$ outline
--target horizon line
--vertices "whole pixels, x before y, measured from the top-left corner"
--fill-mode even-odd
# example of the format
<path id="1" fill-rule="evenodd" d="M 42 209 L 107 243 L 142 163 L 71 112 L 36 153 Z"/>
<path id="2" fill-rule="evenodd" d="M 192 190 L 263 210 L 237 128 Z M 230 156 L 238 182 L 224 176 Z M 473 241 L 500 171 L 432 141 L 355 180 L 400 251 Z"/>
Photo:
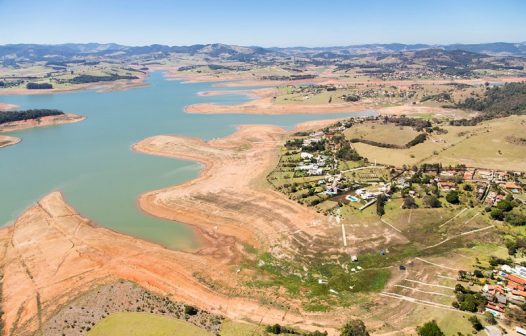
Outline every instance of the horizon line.
<path id="1" fill-rule="evenodd" d="M 157 45 L 171 47 L 186 47 L 198 45 L 222 45 L 244 47 L 256 47 L 268 49 L 295 49 L 299 48 L 310 49 L 333 48 L 340 48 L 366 46 L 383 45 L 423 45 L 432 47 L 437 46 L 464 45 L 471 45 L 494 44 L 502 43 L 507 44 L 526 44 L 526 40 L 522 41 L 497 41 L 487 42 L 467 43 L 463 42 L 445 43 L 433 43 L 417 42 L 413 43 L 393 42 L 376 42 L 351 44 L 337 45 L 315 46 L 304 46 L 300 45 L 292 46 L 269 46 L 253 45 L 233 44 L 221 42 L 200 43 L 188 44 L 165 44 L 161 43 L 143 44 L 127 44 L 116 42 L 73 42 L 51 43 L 35 43 L 31 42 L 11 43 L 6 43 L 0 44 L 0 46 L 21 45 L 59 46 L 71 44 L 76 45 L 86 45 L 90 44 L 109 45 L 116 45 L 126 47 L 145 47 Z"/>

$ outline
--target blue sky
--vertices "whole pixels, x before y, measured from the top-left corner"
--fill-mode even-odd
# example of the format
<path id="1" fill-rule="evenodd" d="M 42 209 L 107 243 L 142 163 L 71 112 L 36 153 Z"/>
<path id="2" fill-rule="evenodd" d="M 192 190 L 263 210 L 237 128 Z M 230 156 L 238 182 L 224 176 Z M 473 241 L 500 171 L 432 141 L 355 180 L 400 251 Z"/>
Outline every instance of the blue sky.
<path id="1" fill-rule="evenodd" d="M 277 46 L 321 46 L 395 42 L 443 44 L 450 43 L 475 43 L 500 41 L 517 42 L 526 40 L 526 0 L 314 0 L 263 0 L 255 1 L 211 0 L 37 0 L 0 0 L 0 44 L 20 43 L 111 42 L 132 45 L 144 45 L 156 43 L 172 45 L 185 45 L 217 42 L 244 45 Z"/>

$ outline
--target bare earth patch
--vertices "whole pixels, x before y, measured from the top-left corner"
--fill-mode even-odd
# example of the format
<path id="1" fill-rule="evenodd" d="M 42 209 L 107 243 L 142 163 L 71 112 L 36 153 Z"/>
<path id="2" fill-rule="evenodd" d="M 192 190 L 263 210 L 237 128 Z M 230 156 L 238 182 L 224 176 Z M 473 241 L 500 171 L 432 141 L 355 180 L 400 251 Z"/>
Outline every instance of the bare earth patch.
<path id="1" fill-rule="evenodd" d="M 19 138 L 10 136 L 0 135 L 0 148 L 6 147 L 12 145 L 19 143 L 22 140 Z"/>

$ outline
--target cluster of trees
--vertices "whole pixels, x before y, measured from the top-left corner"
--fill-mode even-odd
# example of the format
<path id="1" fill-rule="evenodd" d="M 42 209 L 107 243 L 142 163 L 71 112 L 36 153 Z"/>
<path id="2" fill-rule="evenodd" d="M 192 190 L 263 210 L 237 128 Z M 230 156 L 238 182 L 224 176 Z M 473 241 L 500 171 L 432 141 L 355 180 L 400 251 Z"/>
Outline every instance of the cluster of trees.
<path id="1" fill-rule="evenodd" d="M 508 254 L 513 256 L 514 255 L 520 250 L 522 250 L 526 249 L 526 240 L 523 239 L 519 237 L 517 238 L 513 238 L 506 241 L 506 246 L 508 250 Z"/>
<path id="2" fill-rule="evenodd" d="M 421 100 L 421 102 L 423 102 L 431 100 L 439 102 L 451 102 L 452 100 L 452 98 L 450 94 L 446 92 L 442 92 L 437 94 L 432 95 L 428 95 L 424 96 Z"/>
<path id="3" fill-rule="evenodd" d="M 522 226 L 526 225 L 526 217 L 522 212 L 517 212 L 511 211 L 515 208 L 519 206 L 518 201 L 514 200 L 513 196 L 510 194 L 508 194 L 505 199 L 501 200 L 497 203 L 495 207 L 487 208 L 486 211 L 489 211 L 491 218 L 501 221 L 505 220 L 508 224 L 515 226 Z"/>
<path id="4" fill-rule="evenodd" d="M 526 114 L 526 81 L 519 83 L 507 83 L 502 87 L 495 86 L 487 89 L 482 98 L 475 98 L 471 97 L 462 102 L 455 105 L 458 108 L 468 109 L 483 112 L 476 117 L 469 119 L 463 119 L 450 121 L 450 124 L 456 126 L 472 126 L 486 120 L 517 114 Z"/>
<path id="5" fill-rule="evenodd" d="M 358 154 L 358 152 L 352 148 L 349 144 L 344 144 L 336 153 L 336 157 L 341 160 L 352 161 L 359 161 L 363 158 Z"/>
<path id="6" fill-rule="evenodd" d="M 351 319 L 340 328 L 340 336 L 370 336 L 370 335 L 363 321 L 358 319 Z M 271 326 L 267 326 L 266 331 L 273 334 L 286 334 L 310 336 L 322 336 L 327 335 L 327 332 L 322 332 L 318 331 L 312 332 L 301 332 L 289 327 L 279 325 L 279 323 Z M 417 332 L 419 336 L 443 336 L 445 335 L 434 320 L 428 322 L 421 326 L 417 327 Z M 470 320 L 475 328 L 479 327 L 475 322 Z M 478 323 L 480 323 L 477 318 Z"/>
<path id="7" fill-rule="evenodd" d="M 426 138 L 427 140 L 427 135 L 424 133 L 420 133 L 412 140 L 408 142 L 405 146 L 407 148 L 409 148 L 418 144 L 421 143 L 425 142 Z"/>
<path id="8" fill-rule="evenodd" d="M 26 84 L 26 88 L 31 90 L 36 89 L 52 89 L 53 87 L 53 85 L 49 83 L 38 83 L 30 82 Z"/>
<path id="9" fill-rule="evenodd" d="M 347 102 L 356 102 L 360 100 L 360 96 L 353 94 L 349 95 L 347 95 L 344 97 L 344 101 Z"/>
<path id="10" fill-rule="evenodd" d="M 303 150 L 307 152 L 311 152 L 324 151 L 325 149 L 326 142 L 323 138 L 322 140 L 315 142 L 310 143 L 310 145 L 306 146 L 303 147 Z"/>
<path id="11" fill-rule="evenodd" d="M 26 120 L 37 119 L 42 117 L 58 115 L 63 115 L 64 112 L 54 109 L 29 109 L 31 110 L 19 111 L 0 111 L 0 124 L 11 122 Z"/>
<path id="12" fill-rule="evenodd" d="M 351 140 L 350 138 L 350 142 L 355 143 L 359 142 L 367 144 L 373 146 L 385 148 L 402 149 L 406 148 L 404 144 L 404 146 L 397 145 L 395 144 L 385 143 L 379 142 L 367 139 L 356 138 L 352 138 Z"/>
<path id="13" fill-rule="evenodd" d="M 130 80 L 139 78 L 137 76 L 121 75 L 114 74 L 101 76 L 89 75 L 83 74 L 85 75 L 82 75 L 76 76 L 69 80 L 70 83 L 75 84 L 79 84 L 99 82 L 113 81 L 125 79 Z"/>
<path id="14" fill-rule="evenodd" d="M 298 138 L 294 139 L 291 139 L 286 141 L 285 146 L 288 149 L 298 148 L 302 146 L 303 142 L 303 140 Z"/>
<path id="15" fill-rule="evenodd" d="M 363 321 L 356 319 L 351 319 L 341 327 L 340 332 L 340 336 L 370 336 Z M 310 336 L 326 336 L 328 332 L 313 331 L 315 332 L 302 332 L 290 327 L 284 326 L 277 324 L 266 326 L 266 331 L 269 333 L 278 335 L 279 334 L 297 335 Z M 425 336 L 433 336 L 431 335 L 422 335 Z"/>
<path id="16" fill-rule="evenodd" d="M 455 285 L 455 293 L 457 300 L 453 304 L 454 307 L 464 311 L 477 312 L 478 310 L 482 310 L 487 301 L 480 293 L 472 291 L 466 288 L 460 284 Z"/>
<path id="17" fill-rule="evenodd" d="M 398 126 L 408 126 L 413 128 L 418 131 L 422 131 L 424 129 L 432 127 L 432 123 L 428 120 L 423 119 L 411 118 L 403 116 L 398 117 L 388 116 L 383 117 L 383 121 L 387 123 L 387 122 L 394 123 Z"/>
<path id="18" fill-rule="evenodd" d="M 453 204 L 457 204 L 460 202 L 459 193 L 459 192 L 455 190 L 451 190 L 446 196 L 446 200 L 450 203 Z"/>
<path id="19" fill-rule="evenodd" d="M 444 336 L 444 334 L 437 324 L 435 320 L 428 322 L 421 326 L 417 327 L 417 332 L 419 336 Z"/>

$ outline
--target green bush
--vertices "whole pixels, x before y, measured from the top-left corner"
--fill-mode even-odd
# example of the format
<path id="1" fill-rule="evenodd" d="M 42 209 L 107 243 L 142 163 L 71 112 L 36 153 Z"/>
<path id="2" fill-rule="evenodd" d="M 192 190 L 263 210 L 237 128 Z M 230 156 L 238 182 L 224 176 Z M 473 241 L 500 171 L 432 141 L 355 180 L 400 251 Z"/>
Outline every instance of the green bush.
<path id="1" fill-rule="evenodd" d="M 342 327 L 340 335 L 343 336 L 369 336 L 369 334 L 366 328 L 364 322 L 358 319 L 351 319 Z"/>
<path id="2" fill-rule="evenodd" d="M 459 195 L 458 191 L 452 190 L 446 195 L 446 199 L 449 203 L 453 204 L 457 204 L 460 202 Z"/>
<path id="3" fill-rule="evenodd" d="M 436 322 L 436 321 L 433 320 L 424 324 L 424 325 L 417 328 L 417 332 L 419 336 L 444 336 L 444 334 L 439 327 Z"/>

